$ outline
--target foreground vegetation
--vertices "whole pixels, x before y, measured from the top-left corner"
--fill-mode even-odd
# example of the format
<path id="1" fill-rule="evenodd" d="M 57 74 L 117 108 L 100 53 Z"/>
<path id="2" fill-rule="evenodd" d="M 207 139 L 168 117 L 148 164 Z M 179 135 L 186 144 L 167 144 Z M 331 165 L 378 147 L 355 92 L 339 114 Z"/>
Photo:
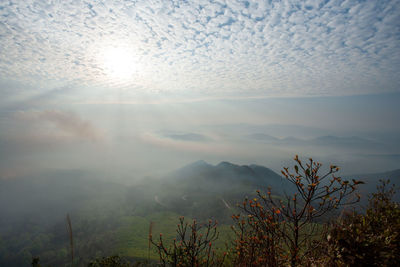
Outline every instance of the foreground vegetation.
<path id="1" fill-rule="evenodd" d="M 202 227 L 195 220 L 190 224 L 180 218 L 176 231 L 177 235 L 169 246 L 165 244 L 162 234 L 155 240 L 150 229 L 149 240 L 157 249 L 161 266 L 322 266 L 396 266 L 400 252 L 400 206 L 392 200 L 395 190 L 394 185 L 388 189 L 389 181 L 383 181 L 377 192 L 372 195 L 366 213 L 358 213 L 354 210 L 350 211 L 343 210 L 340 218 L 324 223 L 318 220 L 341 206 L 351 205 L 359 201 L 360 197 L 356 192 L 357 186 L 364 183 L 356 180 L 346 181 L 334 174 L 340 170 L 337 166 L 330 166 L 328 172 L 320 174 L 321 164 L 310 159 L 305 165 L 296 155 L 293 173 L 286 167 L 281 173 L 298 188 L 296 193 L 279 200 L 273 198 L 270 189 L 264 194 L 257 190 L 258 197 L 250 200 L 246 198 L 240 206 L 241 212 L 232 216 L 237 225 L 232 226 L 235 237 L 233 243 L 222 253 L 213 248 L 214 242 L 218 239 L 217 222 L 210 221 Z M 102 266 L 108 266 L 103 261 Z"/>
<path id="2" fill-rule="evenodd" d="M 65 235 L 65 224 L 59 224 L 53 228 L 52 235 L 28 225 L 33 233 L 39 233 L 32 237 L 26 236 L 25 232 L 15 232 L 14 241 L 29 243 L 29 239 L 34 240 L 30 245 L 33 249 L 21 251 L 19 266 L 26 266 L 29 261 L 35 266 L 60 266 L 150 266 L 154 265 L 169 266 L 395 266 L 400 245 L 400 207 L 393 199 L 396 189 L 387 182 L 383 182 L 376 193 L 372 194 L 366 210 L 356 209 L 352 205 L 359 201 L 358 188 L 363 182 L 354 180 L 348 181 L 337 176 L 338 166 L 333 166 L 323 169 L 321 164 L 310 159 L 303 163 L 296 155 L 294 168 L 284 168 L 282 174 L 295 190 L 283 196 L 275 194 L 270 188 L 264 191 L 258 190 L 253 196 L 246 198 L 235 208 L 224 207 L 223 213 L 213 212 L 221 216 L 207 221 L 202 217 L 181 217 L 179 213 L 166 210 L 150 201 L 136 208 L 134 213 L 130 214 L 125 203 L 119 199 L 108 208 L 100 204 L 102 213 L 91 220 L 77 216 L 66 216 L 69 236 Z M 11 239 L 11 235 L 0 239 L 0 251 L 6 252 L 0 258 L 10 256 L 1 241 Z M 205 202 L 210 209 L 217 207 L 216 212 L 221 209 L 208 198 Z M 86 215 L 94 212 L 92 203 L 85 211 Z M 225 215 L 230 209 L 232 217 L 230 225 Z M 220 195 L 218 204 L 227 203 Z M 183 205 L 176 210 L 186 210 Z M 219 226 L 217 219 L 224 222 Z M 229 195 L 224 194 L 223 198 L 228 199 Z M 39 253 L 45 249 L 47 254 Z"/>

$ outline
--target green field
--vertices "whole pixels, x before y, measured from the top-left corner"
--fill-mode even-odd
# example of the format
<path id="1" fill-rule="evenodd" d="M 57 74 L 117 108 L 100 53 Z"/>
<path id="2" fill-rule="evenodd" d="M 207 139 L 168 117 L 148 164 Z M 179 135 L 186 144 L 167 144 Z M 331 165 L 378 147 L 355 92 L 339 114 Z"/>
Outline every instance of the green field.
<path id="1" fill-rule="evenodd" d="M 153 222 L 152 233 L 154 240 L 158 240 L 160 232 L 167 244 L 171 244 L 173 239 L 176 237 L 176 229 L 179 222 L 180 215 L 172 212 L 158 212 L 144 217 L 136 216 L 128 216 L 121 218 L 122 222 L 122 226 L 117 230 L 117 247 L 114 249 L 117 254 L 131 258 L 147 259 L 149 255 L 151 260 L 152 259 L 158 260 L 158 255 L 154 246 L 152 244 L 149 252 L 149 231 L 150 223 Z M 219 251 L 223 251 L 232 239 L 232 232 L 229 225 L 219 225 L 218 227 L 219 237 L 215 244 L 215 248 Z M 189 217 L 184 219 L 190 224 L 191 220 Z"/>

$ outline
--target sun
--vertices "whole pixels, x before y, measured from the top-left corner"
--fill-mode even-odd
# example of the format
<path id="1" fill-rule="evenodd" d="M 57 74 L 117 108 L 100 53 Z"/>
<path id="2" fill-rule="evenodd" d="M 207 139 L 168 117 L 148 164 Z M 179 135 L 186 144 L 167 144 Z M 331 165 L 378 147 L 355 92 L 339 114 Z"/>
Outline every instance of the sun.
<path id="1" fill-rule="evenodd" d="M 103 55 L 104 55 L 103 61 L 105 73 L 109 76 L 114 79 L 128 80 L 132 78 L 136 70 L 137 62 L 136 62 L 134 54 L 130 49 L 121 47 L 112 47 L 105 50 Z"/>

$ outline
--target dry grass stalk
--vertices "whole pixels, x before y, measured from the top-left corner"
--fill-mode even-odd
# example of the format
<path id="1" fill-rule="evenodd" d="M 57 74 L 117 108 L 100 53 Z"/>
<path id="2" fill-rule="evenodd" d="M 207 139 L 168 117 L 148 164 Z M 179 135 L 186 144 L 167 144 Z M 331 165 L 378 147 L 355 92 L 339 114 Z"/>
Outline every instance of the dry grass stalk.
<path id="1" fill-rule="evenodd" d="M 73 242 L 73 236 L 71 220 L 69 215 L 68 213 L 66 217 L 67 227 L 67 231 L 69 236 L 70 242 L 71 261 L 71 266 L 73 266 L 74 255 Z"/>
<path id="2" fill-rule="evenodd" d="M 151 246 L 152 234 L 154 222 L 151 221 L 149 227 L 148 245 L 148 261 L 150 261 L 150 250 Z"/>

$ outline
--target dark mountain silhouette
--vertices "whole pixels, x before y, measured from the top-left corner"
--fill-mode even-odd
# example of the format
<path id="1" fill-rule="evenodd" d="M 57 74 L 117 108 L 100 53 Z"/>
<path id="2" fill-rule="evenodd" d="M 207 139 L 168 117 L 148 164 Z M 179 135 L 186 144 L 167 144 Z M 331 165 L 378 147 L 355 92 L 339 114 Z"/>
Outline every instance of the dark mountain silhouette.
<path id="1" fill-rule="evenodd" d="M 242 187 L 244 192 L 245 191 L 250 188 L 265 188 L 270 187 L 275 191 L 281 193 L 290 188 L 290 183 L 285 180 L 279 175 L 270 169 L 259 165 L 238 165 L 228 162 L 222 162 L 214 166 L 203 161 L 198 161 L 188 165 L 169 174 L 164 180 L 168 184 L 173 184 L 178 183 L 182 186 L 189 187 L 203 188 L 208 191 L 216 191 L 222 193 L 233 189 L 231 188 Z"/>
<path id="2" fill-rule="evenodd" d="M 146 210 L 156 209 L 169 210 L 187 216 L 198 218 L 215 218 L 219 220 L 230 220 L 230 216 L 235 209 L 237 204 L 246 197 L 252 197 L 257 189 L 266 190 L 271 186 L 273 194 L 278 195 L 293 191 L 293 186 L 279 175 L 270 169 L 263 166 L 255 165 L 239 165 L 228 162 L 222 162 L 216 165 L 212 165 L 204 161 L 196 161 L 172 172 L 156 182 L 151 180 L 145 180 L 138 186 L 134 186 L 130 192 L 130 198 L 140 202 L 136 197 L 142 194 L 141 198 L 143 202 L 143 192 L 150 192 L 146 198 L 159 207 L 149 206 Z"/>

